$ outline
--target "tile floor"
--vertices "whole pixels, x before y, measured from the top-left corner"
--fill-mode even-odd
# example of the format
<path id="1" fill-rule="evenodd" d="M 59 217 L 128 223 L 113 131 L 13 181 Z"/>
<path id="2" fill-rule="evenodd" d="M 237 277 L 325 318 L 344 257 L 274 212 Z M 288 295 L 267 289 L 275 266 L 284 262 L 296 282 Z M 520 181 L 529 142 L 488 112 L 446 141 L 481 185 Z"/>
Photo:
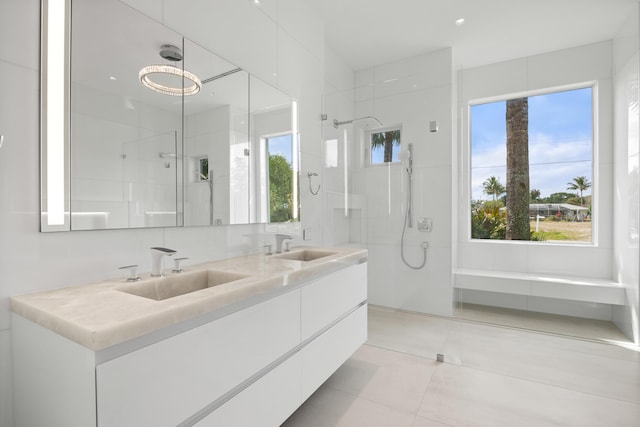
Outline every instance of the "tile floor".
<path id="1" fill-rule="evenodd" d="M 640 425 L 640 349 L 627 345 L 618 345 L 474 322 L 415 314 L 374 307 L 369 308 L 369 340 L 341 368 L 284 423 L 283 427 L 355 427 L 518 426 L 582 426 L 612 427 Z M 445 364 L 434 361 L 436 353 L 444 354 Z"/>

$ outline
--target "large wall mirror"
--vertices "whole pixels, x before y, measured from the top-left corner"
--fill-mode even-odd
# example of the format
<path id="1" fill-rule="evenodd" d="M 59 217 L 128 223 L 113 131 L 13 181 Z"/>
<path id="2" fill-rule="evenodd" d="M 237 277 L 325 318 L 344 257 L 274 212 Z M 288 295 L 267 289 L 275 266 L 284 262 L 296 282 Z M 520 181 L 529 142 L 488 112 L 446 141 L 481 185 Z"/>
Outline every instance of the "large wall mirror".
<path id="1" fill-rule="evenodd" d="M 65 183 L 66 203 L 63 223 L 50 223 L 51 194 L 43 192 L 49 187 L 49 160 L 42 161 L 42 231 L 79 230 L 243 224 L 259 222 L 299 222 L 298 176 L 299 158 L 296 103 L 290 97 L 208 50 L 118 0 L 73 0 L 67 16 L 72 16 L 68 33 L 68 83 L 66 115 L 67 150 L 64 157 L 68 170 Z M 139 74 L 143 68 L 160 64 L 166 70 L 150 69 L 148 76 L 152 88 L 142 85 Z M 51 36 L 45 35 L 47 4 L 43 1 L 43 50 Z M 49 139 L 43 129 L 42 146 L 43 158 L 49 154 Z M 43 74 L 52 53 L 43 51 Z M 47 103 L 42 100 L 43 117 L 47 118 Z M 43 78 L 43 94 L 50 83 Z M 53 122 L 43 119 L 43 127 L 49 127 Z"/>

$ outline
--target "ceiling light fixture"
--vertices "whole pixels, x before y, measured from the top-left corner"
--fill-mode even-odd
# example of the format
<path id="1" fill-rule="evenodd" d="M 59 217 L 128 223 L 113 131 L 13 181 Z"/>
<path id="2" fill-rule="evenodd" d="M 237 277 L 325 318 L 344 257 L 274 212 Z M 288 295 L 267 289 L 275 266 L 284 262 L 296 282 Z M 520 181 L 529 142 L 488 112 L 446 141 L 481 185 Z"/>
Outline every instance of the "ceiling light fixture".
<path id="1" fill-rule="evenodd" d="M 455 21 L 455 23 L 457 26 L 461 26 L 465 23 L 465 19 L 464 18 L 460 18 Z"/>
<path id="2" fill-rule="evenodd" d="M 200 91 L 202 84 L 199 78 L 194 74 L 186 70 L 180 68 L 174 65 L 168 65 L 151 65 L 143 67 L 139 73 L 139 81 L 146 87 L 159 93 L 174 96 L 188 96 L 197 94 Z M 191 82 L 191 85 L 184 87 L 167 86 L 151 79 L 153 74 L 162 74 L 176 76 Z M 176 62 L 181 61 L 183 58 L 181 51 L 178 47 L 166 44 L 161 46 L 160 56 L 165 59 Z"/>

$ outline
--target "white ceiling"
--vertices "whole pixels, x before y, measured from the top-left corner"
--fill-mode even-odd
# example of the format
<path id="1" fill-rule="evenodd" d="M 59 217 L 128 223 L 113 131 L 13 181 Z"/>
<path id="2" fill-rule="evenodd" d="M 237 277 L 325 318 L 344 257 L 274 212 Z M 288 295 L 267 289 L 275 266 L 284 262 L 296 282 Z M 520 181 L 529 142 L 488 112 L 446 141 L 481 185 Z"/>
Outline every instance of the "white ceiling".
<path id="1" fill-rule="evenodd" d="M 354 71 L 448 47 L 453 47 L 455 65 L 466 68 L 612 39 L 625 19 L 629 16 L 638 0 L 305 0 L 324 19 L 326 42 Z M 465 24 L 457 27 L 455 20 L 465 18 Z"/>

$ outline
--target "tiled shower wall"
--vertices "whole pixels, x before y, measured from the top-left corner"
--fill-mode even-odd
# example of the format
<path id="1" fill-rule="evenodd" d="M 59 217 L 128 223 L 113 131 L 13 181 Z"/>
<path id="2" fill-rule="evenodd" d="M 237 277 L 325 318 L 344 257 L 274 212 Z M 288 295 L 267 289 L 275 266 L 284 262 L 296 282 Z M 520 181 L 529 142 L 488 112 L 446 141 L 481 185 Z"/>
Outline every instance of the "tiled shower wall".
<path id="1" fill-rule="evenodd" d="M 640 344 L 640 282 L 639 265 L 640 259 L 638 235 L 640 226 L 640 179 L 639 174 L 640 130 L 640 21 L 637 6 L 634 14 L 630 15 L 613 42 L 614 82 L 614 157 L 616 164 L 614 178 L 615 187 L 614 210 L 614 274 L 616 279 L 625 284 L 627 291 L 627 306 L 613 310 L 613 319 L 616 324 L 628 337 L 633 338 L 636 344 Z"/>
<path id="2" fill-rule="evenodd" d="M 369 302 L 377 305 L 439 315 L 451 315 L 453 306 L 451 274 L 452 182 L 452 136 L 453 62 L 451 49 L 444 49 L 430 54 L 422 55 L 356 72 L 355 93 L 356 100 L 355 117 L 374 115 L 386 126 L 401 126 L 401 145 L 413 144 L 413 228 L 407 228 L 405 240 L 405 258 L 410 264 L 419 265 L 422 260 L 422 242 L 428 242 L 426 267 L 416 270 L 406 267 L 401 258 L 400 247 L 408 188 L 408 178 L 404 167 L 399 164 L 380 166 L 370 166 L 365 162 L 366 134 L 355 128 L 352 137 L 355 152 L 354 157 L 353 192 L 362 196 L 364 231 L 363 239 L 369 250 Z M 433 232 L 418 232 L 416 224 L 419 217 L 432 218 Z M 429 132 L 430 121 L 438 122 L 438 132 Z"/>

